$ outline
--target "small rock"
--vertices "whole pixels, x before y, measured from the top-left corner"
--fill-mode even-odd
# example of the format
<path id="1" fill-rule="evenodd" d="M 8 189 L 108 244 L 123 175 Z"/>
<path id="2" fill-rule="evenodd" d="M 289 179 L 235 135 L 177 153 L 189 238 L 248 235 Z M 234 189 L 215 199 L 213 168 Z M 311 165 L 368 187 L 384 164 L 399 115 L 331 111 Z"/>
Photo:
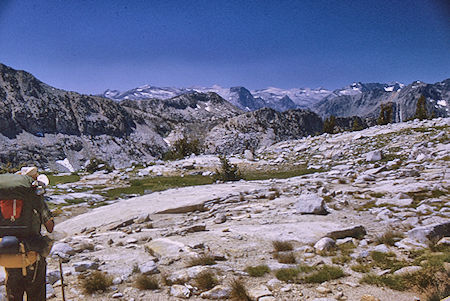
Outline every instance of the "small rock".
<path id="1" fill-rule="evenodd" d="M 284 292 L 288 292 L 292 291 L 292 286 L 293 285 L 289 284 L 285 286 L 280 289 L 280 291 Z"/>
<path id="2" fill-rule="evenodd" d="M 47 273 L 46 277 L 46 281 L 47 283 L 52 285 L 56 282 L 61 279 L 60 272 L 61 271 L 55 270 L 48 270 Z"/>
<path id="3" fill-rule="evenodd" d="M 263 285 L 259 285 L 259 286 L 251 288 L 248 291 L 249 297 L 253 300 L 257 300 L 262 297 L 267 296 L 272 296 L 272 293 L 267 286 Z"/>
<path id="4" fill-rule="evenodd" d="M 383 244 L 379 244 L 381 245 L 377 245 L 374 249 L 374 251 L 380 252 L 382 253 L 386 253 L 390 252 L 389 248 L 385 245 Z"/>
<path id="5" fill-rule="evenodd" d="M 52 255 L 59 255 L 62 257 L 71 256 L 75 254 L 75 251 L 69 244 L 65 243 L 57 243 L 53 245 L 53 246 L 50 253 Z"/>
<path id="6" fill-rule="evenodd" d="M 436 245 L 448 245 L 446 246 L 450 245 L 450 237 L 444 237 L 438 241 Z"/>
<path id="7" fill-rule="evenodd" d="M 119 298 L 123 297 L 123 294 L 119 292 L 115 293 L 112 295 L 112 298 Z"/>
<path id="8" fill-rule="evenodd" d="M 156 263 L 152 260 L 149 261 L 141 265 L 139 265 L 139 268 L 142 274 L 147 275 L 159 273 Z"/>
<path id="9" fill-rule="evenodd" d="M 147 222 L 151 221 L 150 216 L 150 215 L 146 213 L 144 214 L 143 214 L 137 217 L 134 222 L 138 224 L 146 223 Z"/>
<path id="10" fill-rule="evenodd" d="M 262 297 L 261 297 L 257 300 L 260 301 L 276 301 L 276 298 L 272 296 L 264 296 Z"/>
<path id="11" fill-rule="evenodd" d="M 180 285 L 174 284 L 176 285 L 172 285 L 170 289 L 170 295 L 175 297 L 187 299 L 190 297 L 191 293 L 189 289 L 185 286 L 184 285 Z"/>
<path id="12" fill-rule="evenodd" d="M 254 160 L 254 156 L 253 153 L 249 150 L 245 150 L 244 153 L 244 158 L 250 161 L 253 161 Z"/>
<path id="13" fill-rule="evenodd" d="M 328 288 L 321 285 L 317 287 L 316 286 L 316 291 L 322 294 L 326 294 L 331 293 L 331 290 Z"/>
<path id="14" fill-rule="evenodd" d="M 382 159 L 382 152 L 379 150 L 374 150 L 376 151 L 372 151 L 366 154 L 366 161 L 371 162 L 378 161 Z"/>
<path id="15" fill-rule="evenodd" d="M 221 213 L 219 214 L 217 214 L 214 220 L 214 223 L 219 224 L 226 222 L 227 218 L 225 214 Z"/>
<path id="16" fill-rule="evenodd" d="M 123 281 L 121 277 L 115 277 L 112 282 L 114 286 L 115 285 L 118 285 L 122 283 Z"/>
<path id="17" fill-rule="evenodd" d="M 270 280 L 267 282 L 267 286 L 271 291 L 276 290 L 280 288 L 283 284 L 283 282 L 275 278 Z"/>

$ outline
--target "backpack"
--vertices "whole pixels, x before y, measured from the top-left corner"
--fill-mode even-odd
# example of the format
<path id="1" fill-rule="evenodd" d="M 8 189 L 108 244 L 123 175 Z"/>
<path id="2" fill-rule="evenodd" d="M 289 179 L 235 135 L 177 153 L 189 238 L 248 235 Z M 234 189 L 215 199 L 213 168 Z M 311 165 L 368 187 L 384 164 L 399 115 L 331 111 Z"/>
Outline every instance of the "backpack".
<path id="1" fill-rule="evenodd" d="M 30 177 L 25 175 L 9 174 L 2 174 L 0 177 L 0 207 L 1 211 L 0 218 L 0 237 L 10 236 L 14 236 L 20 239 L 26 238 L 34 234 L 32 225 L 33 217 L 33 210 L 35 210 L 38 204 L 37 199 L 38 197 L 35 193 L 35 188 L 32 184 L 34 180 Z"/>

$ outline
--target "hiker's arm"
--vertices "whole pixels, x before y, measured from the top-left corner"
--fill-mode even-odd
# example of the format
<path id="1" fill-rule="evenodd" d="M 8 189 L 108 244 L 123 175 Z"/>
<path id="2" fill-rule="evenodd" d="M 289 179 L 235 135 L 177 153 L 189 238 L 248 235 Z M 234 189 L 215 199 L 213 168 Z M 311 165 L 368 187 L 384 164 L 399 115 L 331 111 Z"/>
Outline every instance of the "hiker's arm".
<path id="1" fill-rule="evenodd" d="M 55 224 L 54 223 L 53 216 L 46 203 L 44 200 L 44 198 L 41 198 L 41 223 L 45 225 L 46 230 L 50 233 L 52 232 Z"/>
<path id="2" fill-rule="evenodd" d="M 54 228 L 54 220 L 52 219 L 48 221 L 44 224 L 44 225 L 46 229 L 49 233 L 52 233 Z"/>

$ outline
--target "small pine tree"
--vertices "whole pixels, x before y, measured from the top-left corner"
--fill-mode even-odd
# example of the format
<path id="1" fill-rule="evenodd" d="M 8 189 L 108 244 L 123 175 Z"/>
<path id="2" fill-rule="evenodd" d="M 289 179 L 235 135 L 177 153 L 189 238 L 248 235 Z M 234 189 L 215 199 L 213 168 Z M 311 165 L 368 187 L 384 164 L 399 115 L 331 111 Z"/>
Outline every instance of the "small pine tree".
<path id="1" fill-rule="evenodd" d="M 217 170 L 215 175 L 214 180 L 229 181 L 237 181 L 241 179 L 242 179 L 241 173 L 240 172 L 238 166 L 230 163 L 228 159 L 224 156 L 219 156 L 219 158 L 221 162 L 221 171 Z"/>
<path id="2" fill-rule="evenodd" d="M 181 159 L 194 153 L 198 155 L 201 152 L 200 143 L 198 139 L 194 139 L 188 140 L 188 139 L 184 137 L 184 138 L 178 140 L 174 142 L 173 146 L 171 148 L 164 156 L 164 160 L 174 160 Z"/>
<path id="3" fill-rule="evenodd" d="M 427 119 L 428 117 L 426 105 L 426 98 L 422 95 L 421 95 L 418 100 L 416 106 L 416 111 L 414 117 L 420 120 Z"/>
<path id="4" fill-rule="evenodd" d="M 326 118 L 323 124 L 323 132 L 332 134 L 333 132 L 334 134 L 334 129 L 336 125 L 336 121 L 335 116 L 331 115 L 330 117 Z"/>
<path id="5" fill-rule="evenodd" d="M 392 121 L 393 106 L 392 103 L 389 103 L 385 104 L 381 104 L 380 109 L 380 113 L 379 117 L 377 121 L 378 125 L 385 125 L 391 123 Z"/>
<path id="6" fill-rule="evenodd" d="M 360 124 L 358 120 L 358 118 L 355 118 L 353 121 L 352 127 L 352 131 L 358 131 L 363 129 L 363 128 Z"/>

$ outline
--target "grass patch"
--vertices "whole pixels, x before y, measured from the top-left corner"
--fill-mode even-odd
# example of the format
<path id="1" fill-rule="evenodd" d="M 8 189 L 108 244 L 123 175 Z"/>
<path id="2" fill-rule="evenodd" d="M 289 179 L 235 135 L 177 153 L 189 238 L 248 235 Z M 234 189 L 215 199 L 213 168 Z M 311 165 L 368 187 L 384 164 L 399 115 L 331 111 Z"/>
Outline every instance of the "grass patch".
<path id="1" fill-rule="evenodd" d="M 208 271 L 204 271 L 196 276 L 194 280 L 194 283 L 197 288 L 203 291 L 209 290 L 219 284 L 218 280 L 217 279 L 212 272 Z"/>
<path id="2" fill-rule="evenodd" d="M 90 274 L 86 276 L 78 276 L 81 281 L 81 285 L 83 289 L 86 293 L 91 294 L 95 292 L 103 291 L 103 292 L 107 290 L 112 284 L 112 277 L 106 274 L 99 271 L 95 271 Z"/>
<path id="3" fill-rule="evenodd" d="M 376 251 L 372 251 L 370 254 L 374 265 L 382 269 L 390 269 L 392 273 L 393 272 L 401 268 L 410 265 L 404 261 L 400 261 L 395 258 L 396 256 L 395 254 L 391 252 L 387 253 L 384 253 Z"/>
<path id="4" fill-rule="evenodd" d="M 266 265 L 260 265 L 256 266 L 249 266 L 244 270 L 252 277 L 261 277 L 270 272 L 270 268 Z"/>
<path id="5" fill-rule="evenodd" d="M 336 256 L 332 258 L 332 262 L 333 264 L 337 264 L 342 265 L 350 261 L 351 261 L 351 257 L 347 255 L 339 255 L 341 256 Z"/>
<path id="6" fill-rule="evenodd" d="M 370 272 L 371 268 L 371 266 L 366 264 L 355 264 L 350 267 L 353 271 L 361 273 L 366 273 Z"/>
<path id="7" fill-rule="evenodd" d="M 385 193 L 377 192 L 373 192 L 369 193 L 370 196 L 374 198 L 381 198 L 386 195 Z"/>
<path id="8" fill-rule="evenodd" d="M 59 176 L 53 175 L 49 174 L 51 175 L 46 175 L 48 176 L 50 185 L 54 186 L 55 185 L 60 184 L 64 184 L 76 182 L 80 180 L 80 176 L 78 174 L 74 174 Z"/>
<path id="9" fill-rule="evenodd" d="M 192 186 L 204 185 L 213 183 L 213 179 L 210 177 L 198 175 L 187 175 L 183 177 L 179 176 L 161 177 L 150 177 L 142 179 L 134 179 L 129 182 L 130 186 L 111 189 L 103 192 L 102 194 L 109 199 L 116 199 L 119 197 L 126 195 L 143 195 L 147 191 L 159 191 L 166 190 L 172 188 Z"/>
<path id="10" fill-rule="evenodd" d="M 336 266 L 333 266 L 325 265 L 321 267 L 318 270 L 312 274 L 305 277 L 304 276 L 304 281 L 308 283 L 320 283 L 331 280 L 340 278 L 345 276 L 345 274 L 341 268 Z"/>
<path id="11" fill-rule="evenodd" d="M 275 275 L 278 280 L 286 282 L 292 282 L 297 279 L 297 277 L 300 272 L 300 270 L 296 268 L 284 268 L 276 271 Z"/>
<path id="12" fill-rule="evenodd" d="M 376 243 L 379 244 L 384 244 L 390 246 L 394 246 L 395 242 L 402 238 L 404 238 L 404 234 L 398 231 L 395 231 L 391 229 L 389 229 L 380 236 L 377 236 L 375 240 Z"/>
<path id="13" fill-rule="evenodd" d="M 188 267 L 197 266 L 213 265 L 217 263 L 216 262 L 214 256 L 208 255 L 201 255 L 198 257 L 194 257 L 188 260 L 187 265 Z"/>
<path id="14" fill-rule="evenodd" d="M 291 242 L 287 241 L 281 241 L 275 240 L 277 241 L 272 241 L 272 245 L 274 249 L 275 252 L 278 252 L 291 251 L 293 250 L 293 246 Z"/>
<path id="15" fill-rule="evenodd" d="M 65 202 L 70 205 L 74 205 L 79 204 L 86 202 L 86 200 L 82 198 L 75 198 L 73 199 L 66 199 Z"/>
<path id="16" fill-rule="evenodd" d="M 159 289 L 159 284 L 158 280 L 154 277 L 145 275 L 143 274 L 141 274 L 136 278 L 135 283 L 136 288 L 140 289 L 141 290 L 154 290 Z"/>
<path id="17" fill-rule="evenodd" d="M 375 200 L 371 200 L 360 206 L 355 209 L 357 211 L 366 211 L 372 208 L 377 207 L 376 205 L 376 201 Z"/>
<path id="18" fill-rule="evenodd" d="M 230 284 L 231 290 L 230 297 L 231 295 L 232 300 L 252 301 L 248 294 L 248 292 L 245 286 L 242 281 L 237 279 L 233 279 Z"/>
<path id="19" fill-rule="evenodd" d="M 372 285 L 381 286 L 386 286 L 392 289 L 400 291 L 403 291 L 407 289 L 407 286 L 403 278 L 404 277 L 393 275 L 388 275 L 378 276 L 374 274 L 370 274 L 363 276 L 360 281 L 360 283 L 364 283 Z"/>

